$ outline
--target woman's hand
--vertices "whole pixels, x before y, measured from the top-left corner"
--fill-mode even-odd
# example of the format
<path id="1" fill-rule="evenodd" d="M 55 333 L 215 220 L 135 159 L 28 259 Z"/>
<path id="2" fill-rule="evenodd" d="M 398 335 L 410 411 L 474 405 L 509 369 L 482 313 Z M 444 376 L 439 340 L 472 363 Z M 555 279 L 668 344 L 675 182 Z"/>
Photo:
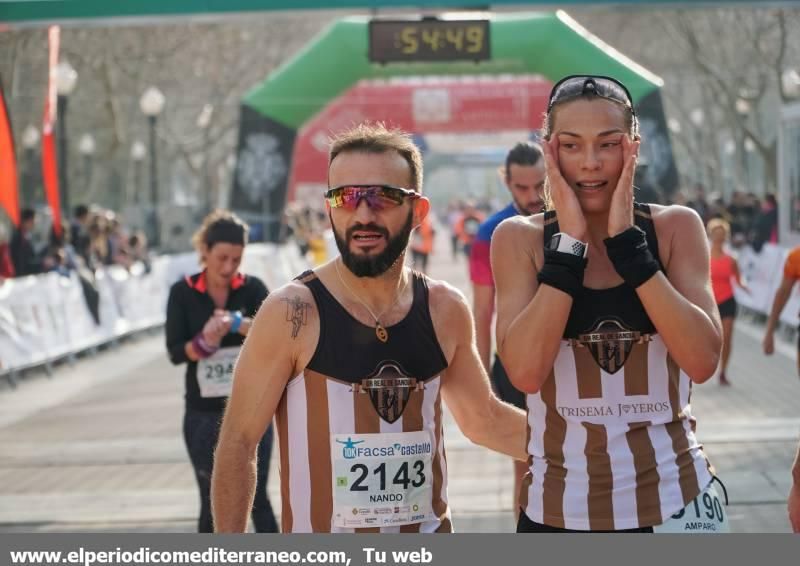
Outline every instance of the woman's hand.
<path id="1" fill-rule="evenodd" d="M 634 205 L 633 182 L 640 142 L 631 140 L 626 134 L 622 136 L 623 155 L 623 169 L 612 197 L 608 221 L 608 231 L 609 237 L 613 237 L 632 227 L 634 223 Z"/>
<path id="2" fill-rule="evenodd" d="M 216 309 L 212 315 L 205 324 L 202 331 L 203 337 L 208 344 L 212 346 L 219 346 L 222 339 L 229 332 L 231 327 L 232 319 L 228 311 L 220 309 Z"/>
<path id="3" fill-rule="evenodd" d="M 552 202 L 557 214 L 559 227 L 561 231 L 584 243 L 587 239 L 587 224 L 578 199 L 575 193 L 563 177 L 559 168 L 558 157 L 559 142 L 557 136 L 549 140 L 543 140 L 542 144 L 544 155 L 547 181 Z"/>
<path id="4" fill-rule="evenodd" d="M 774 352 L 774 333 L 769 330 L 765 334 L 762 343 L 762 348 L 765 355 L 772 355 Z"/>

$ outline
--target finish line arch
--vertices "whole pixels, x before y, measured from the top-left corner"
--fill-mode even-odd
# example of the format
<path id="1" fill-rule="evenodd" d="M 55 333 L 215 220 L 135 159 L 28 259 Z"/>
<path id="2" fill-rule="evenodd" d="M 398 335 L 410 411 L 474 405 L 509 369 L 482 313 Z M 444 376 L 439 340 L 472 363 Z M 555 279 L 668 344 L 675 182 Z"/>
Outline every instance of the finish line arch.
<path id="1" fill-rule="evenodd" d="M 265 239 L 276 242 L 280 239 L 283 210 L 286 204 L 294 150 L 299 130 L 333 101 L 364 79 L 390 79 L 394 77 L 409 77 L 471 75 L 539 75 L 552 83 L 569 74 L 603 74 L 613 76 L 625 83 L 634 98 L 643 137 L 642 154 L 648 164 L 649 181 L 667 193 L 675 189 L 678 181 L 660 93 L 662 80 L 594 36 L 564 12 L 493 15 L 490 24 L 492 60 L 482 62 L 373 64 L 368 59 L 368 17 L 350 17 L 335 22 L 303 50 L 245 95 L 242 101 L 236 168 L 230 206 L 254 224 L 262 224 Z M 392 123 L 391 113 L 387 110 L 386 121 Z"/>
<path id="2" fill-rule="evenodd" d="M 383 120 L 394 126 L 421 136 L 432 133 L 447 134 L 472 134 L 491 131 L 525 131 L 525 140 L 529 133 L 540 129 L 552 82 L 537 75 L 482 75 L 477 77 L 473 76 L 426 77 L 361 80 L 327 105 L 298 130 L 291 159 L 288 187 L 287 202 L 295 200 L 306 202 L 316 199 L 322 205 L 321 195 L 327 185 L 328 140 L 332 134 L 343 130 L 355 123 Z M 425 138 L 417 138 L 424 152 Z"/>

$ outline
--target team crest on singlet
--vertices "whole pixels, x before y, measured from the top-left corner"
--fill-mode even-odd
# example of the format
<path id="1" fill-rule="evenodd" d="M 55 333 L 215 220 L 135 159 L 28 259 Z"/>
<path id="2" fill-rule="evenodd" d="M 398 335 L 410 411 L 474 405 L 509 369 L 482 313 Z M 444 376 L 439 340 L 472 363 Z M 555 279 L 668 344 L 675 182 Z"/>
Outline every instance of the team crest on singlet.
<path id="1" fill-rule="evenodd" d="M 641 343 L 650 340 L 650 335 L 628 328 L 618 318 L 600 320 L 591 331 L 579 335 L 577 341 L 578 345 L 589 348 L 593 358 L 598 365 L 609 374 L 613 374 L 623 367 L 636 343 Z"/>
<path id="2" fill-rule="evenodd" d="M 380 364 L 375 372 L 353 388 L 358 392 L 369 394 L 373 406 L 380 417 L 390 424 L 398 420 L 405 410 L 412 391 L 424 389 L 424 384 L 406 375 L 397 362 L 389 361 Z"/>

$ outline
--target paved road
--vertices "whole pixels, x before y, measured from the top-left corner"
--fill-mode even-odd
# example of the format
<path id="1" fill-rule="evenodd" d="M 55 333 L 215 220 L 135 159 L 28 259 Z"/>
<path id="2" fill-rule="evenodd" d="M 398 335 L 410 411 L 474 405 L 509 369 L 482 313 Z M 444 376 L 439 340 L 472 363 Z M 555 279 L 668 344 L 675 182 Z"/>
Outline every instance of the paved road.
<path id="1" fill-rule="evenodd" d="M 195 484 L 181 438 L 182 400 L 182 372 L 167 362 L 160 332 L 125 341 L 121 346 L 55 369 L 53 377 L 30 373 L 15 391 L 0 384 L 0 532 L 192 532 L 198 507 Z M 759 353 L 760 326 L 742 319 L 738 323 L 728 389 L 711 382 L 695 388 L 693 403 L 699 422 L 698 433 L 730 495 L 729 513 L 735 532 L 788 532 L 784 501 L 790 482 L 789 471 L 800 430 L 800 381 L 796 376 L 792 345 L 787 341 L 771 359 Z M 470 444 L 450 421 L 446 434 L 450 479 L 450 493 L 456 529 L 463 532 L 512 532 L 511 463 L 505 458 Z M 430 273 L 468 291 L 465 259 L 451 260 L 445 234 L 441 234 Z M 274 458 L 269 489 L 278 510 L 277 462 Z"/>

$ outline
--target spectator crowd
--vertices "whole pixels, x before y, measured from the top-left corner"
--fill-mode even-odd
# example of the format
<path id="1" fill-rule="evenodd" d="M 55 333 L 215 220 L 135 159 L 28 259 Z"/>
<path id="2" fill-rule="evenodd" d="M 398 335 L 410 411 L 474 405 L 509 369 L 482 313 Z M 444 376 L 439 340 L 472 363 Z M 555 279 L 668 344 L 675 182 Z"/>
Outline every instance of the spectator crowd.
<path id="1" fill-rule="evenodd" d="M 706 226 L 711 219 L 720 219 L 726 221 L 731 227 L 730 244 L 736 249 L 749 244 L 758 254 L 765 243 L 778 243 L 778 209 L 775 194 L 768 193 L 762 197 L 742 191 L 733 191 L 729 199 L 725 199 L 720 193 L 707 194 L 702 184 L 696 184 L 690 194 L 682 190 L 677 191 L 668 198 L 664 198 L 658 192 L 644 189 L 637 193 L 637 200 L 641 202 L 660 204 L 678 204 L 689 207 L 696 211 Z M 485 218 L 501 207 L 486 199 L 478 200 L 453 200 L 442 214 L 440 221 L 449 227 L 451 237 L 453 258 L 462 253 L 467 257 L 476 232 L 476 227 Z"/>
<path id="2" fill-rule="evenodd" d="M 113 211 L 94 206 L 79 205 L 75 207 L 72 218 L 57 231 L 52 227 L 44 230 L 35 209 L 26 208 L 21 211 L 19 226 L 9 235 L 9 230 L 0 224 L 0 279 L 56 272 L 67 275 L 74 270 L 90 280 L 99 267 L 119 264 L 129 270 L 134 263 L 141 261 L 149 272 L 149 263 L 146 238 L 142 232 L 128 230 Z"/>

